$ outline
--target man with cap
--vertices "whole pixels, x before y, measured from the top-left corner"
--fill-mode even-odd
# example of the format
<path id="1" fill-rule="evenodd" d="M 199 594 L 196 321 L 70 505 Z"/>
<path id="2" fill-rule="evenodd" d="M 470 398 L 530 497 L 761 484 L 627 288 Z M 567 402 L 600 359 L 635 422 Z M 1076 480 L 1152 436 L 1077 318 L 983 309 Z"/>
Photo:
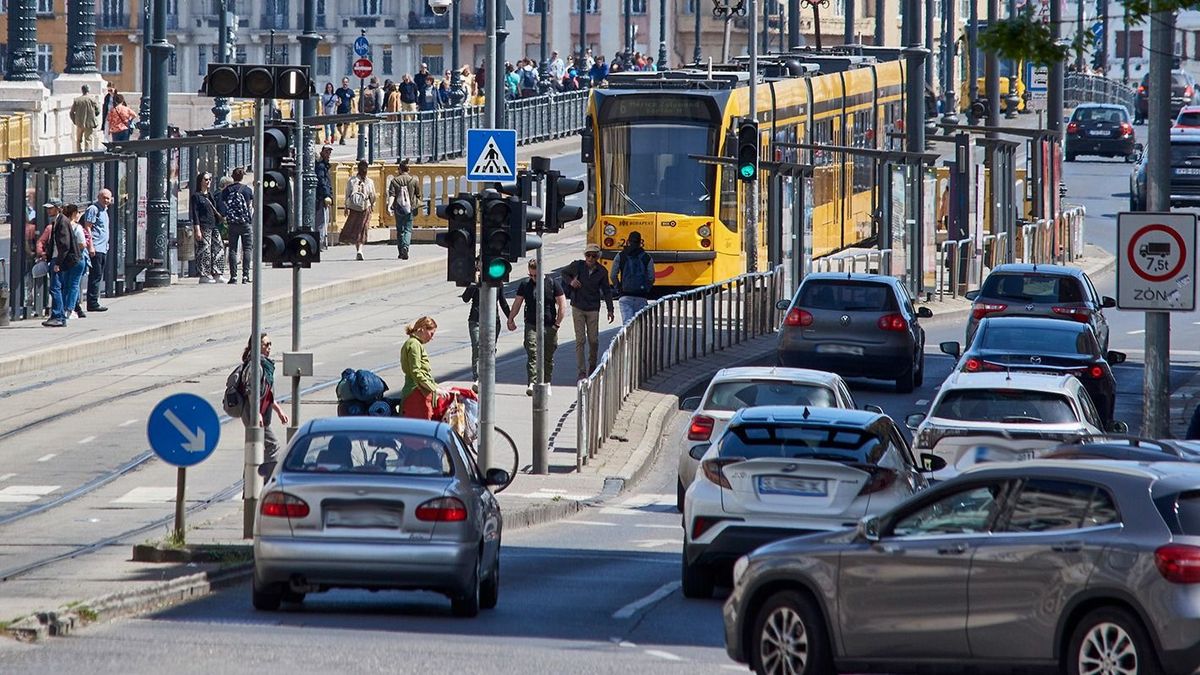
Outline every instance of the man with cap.
<path id="1" fill-rule="evenodd" d="M 623 325 L 628 325 L 635 314 L 647 305 L 649 296 L 654 283 L 654 265 L 652 257 L 644 250 L 640 232 L 635 231 L 629 234 L 625 247 L 615 257 L 611 268 L 610 281 L 619 294 L 618 303 L 621 309 Z"/>
<path id="2" fill-rule="evenodd" d="M 332 183 L 330 173 L 330 160 L 333 150 L 333 146 L 327 143 L 322 147 L 319 157 L 314 164 L 316 179 L 316 196 L 315 225 L 321 250 L 326 250 L 328 246 L 328 231 L 329 219 L 332 206 Z"/>
<path id="3" fill-rule="evenodd" d="M 63 205 L 62 201 L 56 198 L 52 198 L 42 205 L 46 212 L 46 226 L 38 238 L 36 245 L 36 253 L 39 259 L 47 259 L 49 248 L 49 242 L 55 222 L 60 215 L 61 209 Z"/>
<path id="4" fill-rule="evenodd" d="M 567 293 L 571 300 L 572 313 L 574 328 L 578 379 L 584 379 L 596 366 L 598 359 L 598 326 L 601 301 L 606 304 L 608 323 L 614 322 L 614 310 L 612 298 L 612 290 L 606 270 L 599 263 L 600 247 L 594 243 L 585 246 L 584 259 L 572 262 L 562 271 Z"/>

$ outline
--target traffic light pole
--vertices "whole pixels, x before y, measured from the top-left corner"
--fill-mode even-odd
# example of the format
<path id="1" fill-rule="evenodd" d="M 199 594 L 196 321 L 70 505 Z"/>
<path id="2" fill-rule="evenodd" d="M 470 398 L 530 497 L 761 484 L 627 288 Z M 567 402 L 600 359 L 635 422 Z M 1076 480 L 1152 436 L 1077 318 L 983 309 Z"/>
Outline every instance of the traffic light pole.
<path id="1" fill-rule="evenodd" d="M 1147 162 L 1147 211 L 1169 211 L 1171 171 L 1170 160 L 1169 99 L 1157 92 L 1166 92 L 1171 84 L 1172 56 L 1174 52 L 1175 15 L 1173 11 L 1163 11 L 1158 0 L 1152 4 L 1154 12 L 1150 17 L 1150 42 L 1149 91 L 1156 94 L 1149 97 Z M 1143 410 L 1141 436 L 1153 438 L 1165 438 L 1169 430 L 1169 380 L 1170 312 L 1147 311 L 1144 318 L 1145 338 Z"/>
<path id="2" fill-rule="evenodd" d="M 545 271 L 543 267 L 543 247 L 538 247 L 536 253 L 537 268 L 536 289 L 536 343 L 535 358 L 537 382 L 533 390 L 532 426 L 533 432 L 533 474 L 548 474 L 547 400 L 551 385 L 547 381 L 544 365 L 545 353 L 545 328 L 544 324 L 545 310 Z M 538 205 L 545 211 L 545 207 L 543 182 L 539 175 L 536 184 L 536 196 Z M 539 237 L 544 233 L 540 220 L 537 230 Z"/>
<path id="3" fill-rule="evenodd" d="M 481 278 L 479 303 L 480 337 L 479 363 L 478 368 L 480 381 L 479 398 L 479 444 L 477 462 L 484 471 L 488 469 L 494 424 L 495 357 L 497 304 L 497 289 L 492 285 L 483 283 Z M 489 74 L 488 80 L 493 82 L 492 93 L 497 92 L 498 78 L 494 77 L 497 71 L 497 0 L 485 0 L 486 50 L 486 65 L 485 72 Z M 485 121 L 496 128 L 502 103 L 495 94 L 485 97 Z"/>
<path id="4" fill-rule="evenodd" d="M 302 267 L 296 264 L 292 269 L 292 322 L 291 351 L 296 354 L 301 348 L 302 308 Z M 293 208 L 288 210 L 289 232 L 295 233 L 303 217 L 305 193 L 304 183 L 300 176 L 294 176 L 291 183 Z M 296 130 L 293 151 L 297 158 L 301 172 L 306 171 L 305 144 L 306 129 L 304 125 L 305 113 L 305 105 L 293 105 L 293 115 L 296 122 Z M 301 375 L 292 375 L 291 380 L 291 414 L 287 432 L 287 441 L 291 439 L 299 426 L 301 397 Z"/>
<path id="5" fill-rule="evenodd" d="M 252 243 L 253 259 L 251 334 L 249 360 L 249 374 L 250 390 L 247 404 L 254 408 L 251 414 L 252 422 L 246 426 L 244 447 L 243 498 L 243 537 L 249 539 L 253 537 L 253 527 L 258 498 L 261 492 L 262 482 L 258 474 L 258 466 L 262 463 L 264 454 L 264 433 L 261 416 L 261 358 L 262 324 L 261 320 L 262 286 L 263 179 L 264 143 L 264 100 L 255 99 L 254 111 L 253 163 L 256 168 L 255 179 Z"/>

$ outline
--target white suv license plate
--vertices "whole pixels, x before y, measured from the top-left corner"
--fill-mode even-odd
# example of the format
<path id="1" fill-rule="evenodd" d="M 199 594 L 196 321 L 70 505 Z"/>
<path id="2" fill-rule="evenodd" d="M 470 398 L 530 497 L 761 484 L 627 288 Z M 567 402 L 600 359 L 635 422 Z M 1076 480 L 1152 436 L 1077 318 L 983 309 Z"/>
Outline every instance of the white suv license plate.
<path id="1" fill-rule="evenodd" d="M 865 350 L 860 346 L 835 344 L 821 344 L 816 347 L 816 353 L 862 356 Z"/>
<path id="2" fill-rule="evenodd" d="M 760 476 L 756 478 L 757 490 L 760 495 L 778 495 L 816 497 L 828 497 L 828 488 L 826 479 L 799 477 L 771 476 Z"/>

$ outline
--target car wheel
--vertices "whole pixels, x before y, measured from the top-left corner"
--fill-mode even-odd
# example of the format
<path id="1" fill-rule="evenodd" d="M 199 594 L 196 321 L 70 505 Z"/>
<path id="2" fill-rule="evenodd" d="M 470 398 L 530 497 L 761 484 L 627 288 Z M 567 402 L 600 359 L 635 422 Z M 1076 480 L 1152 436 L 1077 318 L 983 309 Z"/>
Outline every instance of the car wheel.
<path id="1" fill-rule="evenodd" d="M 1151 644 L 1138 620 L 1126 610 L 1113 607 L 1105 607 L 1090 612 L 1076 626 L 1072 634 L 1069 650 L 1065 656 L 1068 660 L 1067 675 L 1101 672 L 1145 675 L 1161 673 Z"/>
<path id="2" fill-rule="evenodd" d="M 677 478 L 677 496 L 676 507 L 678 512 L 682 513 L 684 509 L 684 501 L 686 489 L 682 482 L 682 480 Z"/>
<path id="3" fill-rule="evenodd" d="M 478 615 L 481 603 L 481 588 L 480 571 L 481 561 L 477 555 L 473 575 L 462 594 L 452 598 L 451 603 L 452 613 L 458 617 L 470 618 Z"/>
<path id="4" fill-rule="evenodd" d="M 758 675 L 825 675 L 835 672 L 825 626 L 812 601 L 795 591 L 783 591 L 770 597 L 757 614 L 750 646 L 750 664 Z"/>
<path id="5" fill-rule="evenodd" d="M 711 568 L 704 565 L 688 565 L 685 553 L 682 557 L 682 592 L 685 597 L 695 599 L 704 599 L 711 598 L 714 588 L 714 576 Z"/>
<path id="6" fill-rule="evenodd" d="M 924 354 L 922 353 L 918 356 L 917 369 L 914 378 L 914 383 L 917 388 L 923 385 L 924 375 Z"/>
<path id="7" fill-rule="evenodd" d="M 282 584 L 269 584 L 261 585 L 256 578 L 252 582 L 252 604 L 255 609 L 261 611 L 274 611 L 278 610 L 283 599 L 283 588 Z"/>
<path id="8" fill-rule="evenodd" d="M 915 360 L 908 369 L 900 376 L 896 378 L 895 383 L 897 392 L 903 394 L 911 393 L 915 389 L 916 383 L 916 372 L 917 364 Z"/>
<path id="9" fill-rule="evenodd" d="M 491 609 L 495 608 L 498 602 L 499 587 L 500 581 L 500 561 L 498 553 L 488 577 L 482 584 L 480 592 L 480 607 L 484 609 Z"/>

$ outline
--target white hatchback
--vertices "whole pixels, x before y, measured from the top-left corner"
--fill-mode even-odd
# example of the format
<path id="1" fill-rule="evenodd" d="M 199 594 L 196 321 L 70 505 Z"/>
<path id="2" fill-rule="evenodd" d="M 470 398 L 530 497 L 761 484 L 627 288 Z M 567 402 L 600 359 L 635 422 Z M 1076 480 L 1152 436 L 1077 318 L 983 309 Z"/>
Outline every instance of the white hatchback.
<path id="1" fill-rule="evenodd" d="M 684 493 L 696 476 L 700 458 L 722 433 L 732 417 L 741 409 L 754 406 L 785 405 L 854 409 L 854 400 L 844 380 L 837 374 L 811 369 L 780 367 L 736 367 L 719 370 L 713 377 L 703 395 L 684 399 L 679 407 L 693 413 L 679 456 L 677 488 L 677 509 L 682 513 Z"/>
<path id="2" fill-rule="evenodd" d="M 913 447 L 932 480 L 946 480 L 977 463 L 1032 459 L 1061 444 L 1086 442 L 1105 433 L 1099 413 L 1080 381 L 1074 376 L 1019 372 L 974 373 L 956 372 L 944 381 L 928 413 L 913 413 L 906 418 L 906 424 L 914 433 Z M 1112 431 L 1128 430 L 1119 422 L 1111 426 Z"/>

